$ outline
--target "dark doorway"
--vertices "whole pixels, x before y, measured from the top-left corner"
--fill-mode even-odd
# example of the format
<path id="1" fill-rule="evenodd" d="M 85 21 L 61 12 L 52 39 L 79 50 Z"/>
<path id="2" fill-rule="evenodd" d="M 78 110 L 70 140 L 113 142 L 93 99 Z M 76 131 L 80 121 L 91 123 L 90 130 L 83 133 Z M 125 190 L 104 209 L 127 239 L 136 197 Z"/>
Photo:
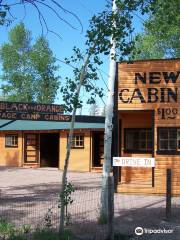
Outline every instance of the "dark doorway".
<path id="1" fill-rule="evenodd" d="M 58 167 L 59 163 L 59 134 L 43 133 L 44 134 L 40 134 L 40 166 L 43 167 Z"/>
<path id="2" fill-rule="evenodd" d="M 92 167 L 94 168 L 98 167 L 102 167 L 104 159 L 104 132 L 94 132 L 93 135 L 93 148 L 92 163 Z"/>

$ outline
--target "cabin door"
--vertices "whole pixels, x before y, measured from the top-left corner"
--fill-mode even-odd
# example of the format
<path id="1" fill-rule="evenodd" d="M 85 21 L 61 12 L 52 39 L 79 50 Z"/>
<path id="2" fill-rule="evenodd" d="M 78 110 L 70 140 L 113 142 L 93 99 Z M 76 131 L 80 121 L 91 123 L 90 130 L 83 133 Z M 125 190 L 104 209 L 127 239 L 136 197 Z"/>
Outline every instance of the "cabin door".
<path id="1" fill-rule="evenodd" d="M 26 134 L 25 137 L 25 163 L 38 163 L 39 161 L 39 135 L 37 134 Z"/>
<path id="2" fill-rule="evenodd" d="M 104 132 L 94 132 L 93 135 L 93 148 L 92 163 L 92 167 L 95 168 L 102 167 L 104 159 Z"/>
<path id="3" fill-rule="evenodd" d="M 59 134 L 57 133 L 43 133 L 41 134 L 40 135 L 40 166 L 43 167 L 54 167 L 58 168 L 59 164 Z"/>

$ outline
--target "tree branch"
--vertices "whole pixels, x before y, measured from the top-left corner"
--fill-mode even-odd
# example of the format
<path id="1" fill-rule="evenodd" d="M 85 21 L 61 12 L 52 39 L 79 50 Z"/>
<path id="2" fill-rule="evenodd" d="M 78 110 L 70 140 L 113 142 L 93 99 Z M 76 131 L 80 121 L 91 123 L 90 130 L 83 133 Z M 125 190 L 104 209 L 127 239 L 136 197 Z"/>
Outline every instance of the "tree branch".
<path id="1" fill-rule="evenodd" d="M 66 13 L 67 13 L 73 16 L 79 23 L 81 27 L 81 34 L 83 31 L 83 26 L 80 19 L 77 15 L 72 12 L 68 10 L 63 7 L 62 8 L 62 4 L 61 6 L 57 1 L 53 0 L 51 0 L 51 1 Z"/>
<path id="2" fill-rule="evenodd" d="M 49 28 L 47 24 L 46 18 L 44 16 L 41 10 L 39 5 L 42 5 L 49 9 L 57 16 L 59 20 L 63 22 L 67 25 L 73 29 L 77 30 L 77 28 L 67 20 L 62 17 L 55 8 L 55 6 L 66 14 L 73 16 L 79 24 L 81 28 L 81 34 L 83 31 L 83 26 L 80 19 L 76 14 L 69 10 L 65 8 L 56 0 L 48 0 L 51 2 L 49 3 L 48 4 L 46 0 L 24 0 L 14 1 L 14 3 L 9 3 L 11 4 L 5 3 L 8 2 L 7 0 L 3 2 L 3 0 L 0 0 L 0 7 L 3 8 L 6 13 L 10 13 L 9 14 L 12 18 L 12 20 L 16 19 L 18 19 L 14 17 L 8 8 L 11 8 L 17 5 L 21 5 L 23 6 L 25 10 L 25 14 L 23 18 L 23 21 L 26 16 L 26 10 L 25 5 L 27 4 L 31 4 L 37 11 L 39 16 L 39 20 L 42 30 L 42 35 L 43 33 L 43 23 L 45 26 L 48 34 L 48 32 L 50 32 L 57 36 L 61 39 L 63 38 L 56 32 L 50 29 Z M 6 21 L 6 16 L 5 19 Z"/>
<path id="3" fill-rule="evenodd" d="M 55 60 L 60 62 L 64 64 L 69 66 L 70 67 L 74 69 L 75 69 L 77 68 L 73 66 L 73 65 L 62 60 L 57 58 L 55 58 Z"/>
<path id="4" fill-rule="evenodd" d="M 76 28 L 63 18 L 58 14 L 58 12 L 53 9 L 54 8 L 45 3 L 37 0 L 35 1 L 45 6 L 55 13 L 58 18 L 62 21 L 64 22 L 73 29 L 77 30 L 77 28 Z"/>
<path id="5" fill-rule="evenodd" d="M 48 32 L 52 33 L 62 40 L 62 37 L 57 33 L 49 29 L 45 18 L 42 13 L 34 2 L 31 2 L 31 3 L 36 9 L 39 15 L 39 18 L 40 22 L 42 25 L 41 24 L 42 28 L 42 32 L 43 30 L 43 26 L 42 21 L 40 19 L 42 19 L 46 28 L 47 32 L 48 35 Z"/>

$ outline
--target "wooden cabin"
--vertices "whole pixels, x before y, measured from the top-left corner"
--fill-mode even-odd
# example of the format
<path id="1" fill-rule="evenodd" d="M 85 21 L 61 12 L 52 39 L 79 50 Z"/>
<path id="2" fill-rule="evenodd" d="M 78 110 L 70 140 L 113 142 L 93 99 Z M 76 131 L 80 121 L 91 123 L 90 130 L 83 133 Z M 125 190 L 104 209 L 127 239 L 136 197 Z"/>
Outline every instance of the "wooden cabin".
<path id="1" fill-rule="evenodd" d="M 169 60 L 151 60 L 117 63 L 117 69 L 115 89 L 114 120 L 112 152 L 112 156 L 117 157 L 147 159 L 151 158 L 155 159 L 155 166 L 151 167 L 132 167 L 127 166 L 113 167 L 117 191 L 124 193 L 147 194 L 164 194 L 166 190 L 166 173 L 167 169 L 172 169 L 172 191 L 174 195 L 180 194 L 180 88 L 180 59 L 173 59 Z M 43 167 L 55 167 L 63 169 L 69 131 L 70 126 L 70 122 L 61 120 L 68 120 L 68 116 L 58 115 L 58 105 L 57 109 L 53 106 L 39 106 L 38 111 L 43 111 L 50 112 L 50 114 L 42 115 L 45 121 L 35 121 L 39 117 L 39 113 L 32 116 L 27 114 L 21 114 L 21 118 L 27 118 L 24 120 L 16 120 L 17 114 L 11 112 L 7 113 L 4 109 L 4 105 L 0 106 L 0 110 L 2 110 L 1 118 L 9 117 L 13 120 L 0 120 L 0 166 Z M 104 117 L 97 117 L 81 116 L 80 120 L 76 121 L 74 134 L 73 145 L 70 159 L 69 170 L 74 171 L 102 171 L 102 166 L 104 155 Z M 35 110 L 34 106 L 20 106 L 22 111 Z M 33 117 L 33 121 L 27 119 Z"/>
<path id="2" fill-rule="evenodd" d="M 55 167 L 63 170 L 69 131 L 70 126 L 70 122 L 44 121 L 13 120 L 6 120 L 0 119 L 0 166 L 30 167 L 36 168 L 39 167 Z M 71 152 L 69 168 L 70 171 L 79 171 L 81 172 L 98 171 L 102 169 L 104 146 L 104 117 L 80 116 L 80 121 L 75 123 L 75 127 L 73 140 L 73 144 Z"/>
<path id="3" fill-rule="evenodd" d="M 155 167 L 150 168 L 136 167 L 114 167 L 118 191 L 124 193 L 153 193 L 161 194 L 165 193 L 166 187 L 166 171 L 168 168 L 172 169 L 172 188 L 173 194 L 180 194 L 180 59 L 172 60 L 154 60 L 136 61 L 132 63 L 125 62 L 117 63 L 117 72 L 115 92 L 115 128 L 114 141 L 117 145 L 115 150 L 112 156 L 148 158 L 152 157 L 155 158 Z"/>

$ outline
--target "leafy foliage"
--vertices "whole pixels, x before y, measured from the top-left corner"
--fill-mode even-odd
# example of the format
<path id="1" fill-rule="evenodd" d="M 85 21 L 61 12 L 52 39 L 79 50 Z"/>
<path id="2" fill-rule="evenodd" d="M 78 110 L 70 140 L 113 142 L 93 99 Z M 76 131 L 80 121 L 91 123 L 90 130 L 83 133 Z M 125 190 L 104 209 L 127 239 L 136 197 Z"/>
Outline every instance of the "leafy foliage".
<path id="1" fill-rule="evenodd" d="M 0 239 L 4 240 L 8 239 L 9 240 L 27 240 L 27 235 L 30 231 L 31 230 L 31 226 L 29 225 L 24 225 L 20 226 L 17 228 L 13 225 L 7 221 L 3 219 L 0 219 Z"/>
<path id="2" fill-rule="evenodd" d="M 1 219 L 0 220 L 0 239 L 7 239 L 12 236 L 14 235 L 15 229 L 14 231 L 14 226 L 6 221 L 7 220 Z"/>
<path id="3" fill-rule="evenodd" d="M 156 36 L 156 41 L 160 42 L 166 56 L 179 57 L 180 55 L 180 33 L 179 29 L 180 23 L 180 15 L 179 11 L 180 5 L 180 0 L 170 0 L 172 1 L 164 0 L 158 0 L 156 6 L 154 13 L 150 15 L 149 19 L 146 23 L 145 26 L 148 32 L 154 36 Z"/>
<path id="4" fill-rule="evenodd" d="M 17 228 L 13 225 L 6 221 L 7 220 L 0 219 L 0 239 L 5 240 L 26 240 L 30 239 L 35 240 L 59 240 L 73 240 L 74 238 L 72 234 L 69 230 L 65 230 L 63 235 L 59 236 L 59 234 L 58 233 L 53 231 L 51 227 L 50 229 L 49 226 L 42 229 L 38 229 L 38 228 L 34 231 L 32 227 L 31 229 L 31 225 L 24 225 L 20 226 Z"/>
<path id="5" fill-rule="evenodd" d="M 72 73 L 72 77 L 66 77 L 65 80 L 65 85 L 61 87 L 61 91 L 63 99 L 66 104 L 65 106 L 66 110 L 70 112 L 75 108 L 81 108 L 81 107 L 83 103 L 81 99 L 80 100 L 76 90 L 81 78 L 82 70 L 84 66 L 84 59 L 85 59 L 84 55 L 79 48 L 74 47 L 73 50 L 73 55 L 69 58 L 65 58 L 66 65 L 67 64 L 73 66 Z M 102 63 L 99 58 L 98 56 L 94 55 L 88 61 L 83 78 L 83 83 L 82 85 L 88 97 L 87 102 L 89 104 L 91 104 L 95 102 L 95 96 L 97 95 L 101 97 L 103 97 L 103 89 L 96 86 L 95 82 L 99 79 L 98 74 L 98 68 Z"/>
<path id="6" fill-rule="evenodd" d="M 136 60 L 139 59 L 162 59 L 164 56 L 164 52 L 159 42 L 160 41 L 157 41 L 156 37 L 152 35 L 143 33 L 144 34 L 138 34 L 136 37 L 135 49 L 134 49 L 132 54 L 132 58 Z"/>
<path id="7" fill-rule="evenodd" d="M 180 0 L 174 0 L 170 1 L 166 0 L 157 0 L 152 12 L 151 10 L 147 21 L 145 21 L 145 29 L 144 33 L 137 36 L 135 58 L 143 59 L 154 58 L 161 58 L 180 57 L 180 33 L 179 29 L 180 23 L 180 15 L 179 11 L 180 5 Z"/>
<path id="8" fill-rule="evenodd" d="M 53 211 L 52 213 L 52 208 L 48 208 L 48 210 L 46 214 L 45 213 L 44 222 L 44 227 L 48 229 L 52 228 L 52 217 Z"/>
<path id="9" fill-rule="evenodd" d="M 77 94 L 76 90 L 79 85 L 80 81 L 80 77 L 84 69 L 85 74 L 83 76 L 82 86 L 87 94 L 87 104 L 94 104 L 95 102 L 96 96 L 103 97 L 104 93 L 102 88 L 97 87 L 96 83 L 99 78 L 98 72 L 100 67 L 103 63 L 101 59 L 102 55 L 109 55 L 112 44 L 112 39 L 116 40 L 116 56 L 111 56 L 111 58 L 115 58 L 117 60 L 122 60 L 132 58 L 132 52 L 135 46 L 135 42 L 132 37 L 133 30 L 133 15 L 134 11 L 139 11 L 143 14 L 154 10 L 154 6 L 157 0 L 136 0 L 132 1 L 128 0 L 116 0 L 118 8 L 118 12 L 114 12 L 111 10 L 111 6 L 107 5 L 104 11 L 92 17 L 89 27 L 86 33 L 86 40 L 85 45 L 86 47 L 83 52 L 78 48 L 74 47 L 72 56 L 65 59 L 65 63 L 73 68 L 73 72 L 72 77 L 66 77 L 65 85 L 61 89 L 63 99 L 66 104 L 66 109 L 71 112 L 74 108 L 78 108 L 82 107 L 82 102 Z"/>
<path id="10" fill-rule="evenodd" d="M 58 70 L 58 66 L 54 64 L 56 61 L 51 50 L 50 50 L 48 42 L 43 37 L 39 37 L 33 46 L 30 52 L 30 58 L 32 66 L 34 70 L 35 79 L 36 79 L 34 87 L 36 93 L 35 98 L 37 102 L 46 103 L 50 103 L 54 102 L 55 97 L 57 91 L 59 87 L 59 77 L 55 76 L 55 72 Z"/>
<path id="11" fill-rule="evenodd" d="M 59 206 L 59 209 L 62 205 L 66 206 L 73 203 L 73 201 L 71 195 L 75 190 L 73 185 L 69 182 L 67 182 L 65 186 L 64 191 L 60 193 L 60 200 L 58 208 Z"/>
<path id="12" fill-rule="evenodd" d="M 23 23 L 20 23 L 12 29 L 9 33 L 9 42 L 2 45 L 0 52 L 0 57 L 2 61 L 3 67 L 3 76 L 4 84 L 2 85 L 3 93 L 7 96 L 9 100 L 18 101 L 32 102 L 34 101 L 42 103 L 51 103 L 54 101 L 59 84 L 59 77 L 55 77 L 55 73 L 58 68 L 55 64 L 55 59 L 46 39 L 42 37 L 37 39 L 34 45 L 31 45 L 31 33 L 25 27 Z"/>
<path id="13" fill-rule="evenodd" d="M 132 37 L 132 34 L 134 30 L 133 25 L 134 18 L 133 15 L 135 11 L 139 11 L 142 14 L 144 14 L 154 10 L 154 6 L 157 0 L 133 0 L 135 1 L 127 0 L 116 0 L 116 4 L 118 9 L 116 12 L 112 12 L 110 4 L 106 6 L 108 7 L 101 13 L 96 16 L 93 16 L 90 22 L 90 26 L 87 32 L 87 43 L 86 41 L 87 46 L 92 47 L 95 43 L 96 45 L 94 50 L 94 54 L 102 54 L 109 55 L 112 44 L 111 39 L 115 40 L 116 44 L 116 56 L 111 56 L 116 58 L 116 60 L 125 60 L 123 59 L 131 55 L 131 53 L 134 48 L 134 41 Z"/>

